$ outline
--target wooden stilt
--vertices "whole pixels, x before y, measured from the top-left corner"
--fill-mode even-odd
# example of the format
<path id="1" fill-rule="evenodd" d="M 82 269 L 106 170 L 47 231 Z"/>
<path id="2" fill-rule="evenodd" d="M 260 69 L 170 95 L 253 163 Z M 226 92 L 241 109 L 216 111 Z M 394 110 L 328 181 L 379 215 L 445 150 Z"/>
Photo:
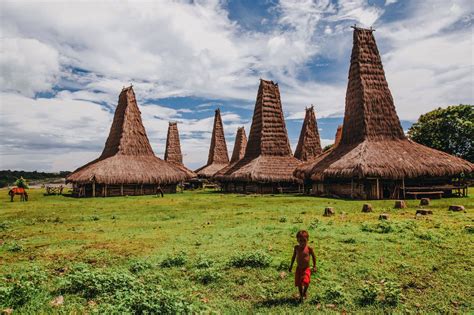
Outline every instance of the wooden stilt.
<path id="1" fill-rule="evenodd" d="M 379 199 L 380 199 L 379 183 L 379 179 L 377 177 L 376 182 L 376 198 Z"/>
<path id="2" fill-rule="evenodd" d="M 404 178 L 402 178 L 402 185 L 403 195 L 403 199 L 406 199 L 405 192 L 405 185 Z"/>
<path id="3" fill-rule="evenodd" d="M 123 196 L 124 195 L 123 184 L 121 184 L 121 196 Z"/>
<path id="4" fill-rule="evenodd" d="M 92 192 L 93 190 L 92 196 L 95 197 L 96 197 L 96 193 L 95 180 L 92 184 Z"/>

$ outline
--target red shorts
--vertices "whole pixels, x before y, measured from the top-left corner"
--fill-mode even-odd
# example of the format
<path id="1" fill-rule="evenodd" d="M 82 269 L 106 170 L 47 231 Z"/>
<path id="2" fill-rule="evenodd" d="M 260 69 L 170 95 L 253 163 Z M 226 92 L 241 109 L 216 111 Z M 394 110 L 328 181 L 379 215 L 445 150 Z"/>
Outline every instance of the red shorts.
<path id="1" fill-rule="evenodd" d="M 311 269 L 309 268 L 303 269 L 305 268 L 296 268 L 295 277 L 295 286 L 308 286 L 310 282 L 311 273 Z"/>

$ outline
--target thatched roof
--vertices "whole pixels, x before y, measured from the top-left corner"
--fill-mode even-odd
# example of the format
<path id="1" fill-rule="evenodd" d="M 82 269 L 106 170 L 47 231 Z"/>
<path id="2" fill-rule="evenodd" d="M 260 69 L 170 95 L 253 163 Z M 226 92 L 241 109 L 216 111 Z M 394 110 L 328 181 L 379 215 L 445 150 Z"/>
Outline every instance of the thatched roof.
<path id="1" fill-rule="evenodd" d="M 141 114 L 137 105 L 135 94 L 131 86 L 123 89 L 120 94 L 112 125 L 103 152 L 99 158 L 79 168 L 67 177 L 67 182 L 82 183 L 88 183 L 95 182 L 101 184 L 163 184 L 176 183 L 187 178 L 186 174 L 172 165 L 156 157 L 149 142 L 146 132 L 141 119 Z"/>
<path id="2" fill-rule="evenodd" d="M 216 173 L 223 168 L 229 164 L 229 160 L 225 138 L 224 134 L 223 125 L 219 109 L 215 110 L 215 115 L 213 128 L 210 148 L 209 150 L 208 161 L 206 165 L 200 168 L 195 171 L 199 177 L 208 178 L 212 177 Z"/>
<path id="3" fill-rule="evenodd" d="M 278 85 L 271 81 L 261 80 L 258 92 L 247 146 L 244 157 L 218 178 L 222 181 L 245 181 L 268 182 L 293 182 L 298 181 L 292 174 L 295 167 L 302 163 L 292 155 L 284 119 Z"/>
<path id="4" fill-rule="evenodd" d="M 185 167 L 183 163 L 183 159 L 182 155 L 179 134 L 177 124 L 177 122 L 169 122 L 167 137 L 165 154 L 164 156 L 164 160 L 174 165 L 183 171 L 187 173 L 187 174 L 191 179 L 197 176 L 197 174 Z"/>
<path id="5" fill-rule="evenodd" d="M 247 139 L 244 127 L 239 127 L 236 134 L 232 157 L 231 158 L 230 163 L 234 163 L 241 159 L 244 156 L 247 145 Z"/>
<path id="6" fill-rule="evenodd" d="M 338 145 L 339 145 L 340 141 L 341 143 L 342 133 L 343 125 L 339 125 L 336 132 L 335 138 L 334 147 Z"/>
<path id="7" fill-rule="evenodd" d="M 306 112 L 299 139 L 294 155 L 298 159 L 304 161 L 311 160 L 318 156 L 322 153 L 322 150 L 318 128 L 313 106 L 306 108 Z"/>
<path id="8" fill-rule="evenodd" d="M 228 165 L 220 170 L 216 173 L 215 173 L 213 177 L 217 179 L 218 179 L 229 169 L 236 164 L 239 160 L 243 158 L 247 145 L 247 139 L 244 127 L 238 127 L 237 134 L 236 132 L 235 142 L 231 159 Z"/>
<path id="9" fill-rule="evenodd" d="M 329 178 L 361 178 L 374 177 L 390 179 L 413 178 L 425 176 L 430 177 L 455 176 L 463 172 L 470 173 L 474 171 L 474 165 L 457 157 L 424 146 L 408 140 L 403 132 L 385 76 L 381 60 L 372 31 L 367 29 L 355 28 L 353 35 L 353 46 L 346 98 L 345 114 L 340 143 L 313 161 L 298 167 L 295 171 L 295 175 L 301 178 L 310 178 L 314 180 L 321 180 Z"/>

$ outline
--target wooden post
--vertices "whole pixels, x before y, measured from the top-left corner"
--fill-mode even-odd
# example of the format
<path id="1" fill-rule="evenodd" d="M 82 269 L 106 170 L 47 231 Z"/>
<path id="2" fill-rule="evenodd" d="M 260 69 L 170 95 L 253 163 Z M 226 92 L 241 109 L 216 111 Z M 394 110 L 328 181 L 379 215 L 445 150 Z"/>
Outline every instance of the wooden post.
<path id="1" fill-rule="evenodd" d="M 141 184 L 141 195 L 143 195 L 143 184 Z"/>
<path id="2" fill-rule="evenodd" d="M 121 196 L 123 196 L 124 195 L 123 190 L 123 184 L 121 184 Z"/>
<path id="3" fill-rule="evenodd" d="M 377 189 L 376 194 L 376 198 L 379 199 L 380 199 L 379 186 L 379 180 L 380 179 L 376 178 L 376 191 Z"/>
<path id="4" fill-rule="evenodd" d="M 96 197 L 96 192 L 95 181 L 93 181 L 92 185 L 93 195 L 92 193 L 93 197 Z"/>
<path id="5" fill-rule="evenodd" d="M 351 199 L 353 199 L 353 180 L 351 177 Z"/>
<path id="6" fill-rule="evenodd" d="M 104 197 L 107 197 L 107 189 L 108 185 L 106 183 L 104 186 Z"/>
<path id="7" fill-rule="evenodd" d="M 405 192 L 405 185 L 404 178 L 402 178 L 402 183 L 403 197 L 404 201 L 406 199 Z"/>

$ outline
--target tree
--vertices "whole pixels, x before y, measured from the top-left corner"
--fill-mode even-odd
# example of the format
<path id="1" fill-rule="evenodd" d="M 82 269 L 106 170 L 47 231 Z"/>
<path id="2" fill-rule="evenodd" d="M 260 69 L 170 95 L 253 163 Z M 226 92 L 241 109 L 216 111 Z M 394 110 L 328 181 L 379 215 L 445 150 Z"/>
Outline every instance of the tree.
<path id="1" fill-rule="evenodd" d="M 457 156 L 474 163 L 474 106 L 461 104 L 456 106 L 450 106 L 444 109 L 439 108 L 420 116 L 417 122 L 411 126 L 408 132 L 409 138 L 423 145 Z"/>

